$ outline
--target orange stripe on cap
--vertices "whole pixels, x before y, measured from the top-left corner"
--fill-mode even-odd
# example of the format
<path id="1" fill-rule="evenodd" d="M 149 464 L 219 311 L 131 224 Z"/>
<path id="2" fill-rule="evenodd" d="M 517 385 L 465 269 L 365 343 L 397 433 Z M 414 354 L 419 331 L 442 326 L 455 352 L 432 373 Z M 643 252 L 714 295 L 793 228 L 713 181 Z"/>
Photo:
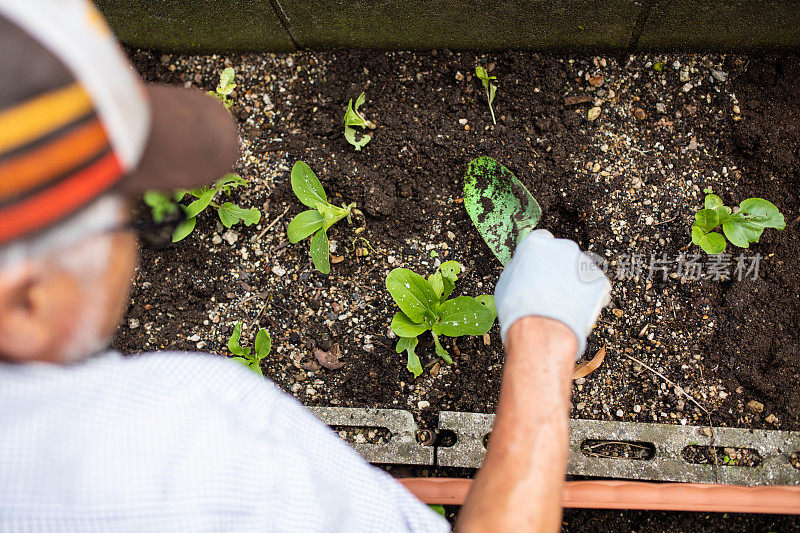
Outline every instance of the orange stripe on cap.
<path id="1" fill-rule="evenodd" d="M 11 150 L 44 136 L 48 133 L 66 125 L 89 112 L 92 108 L 92 101 L 88 94 L 79 84 L 74 84 L 65 88 L 53 91 L 32 99 L 0 113 L 0 153 Z"/>
<path id="2" fill-rule="evenodd" d="M 0 243 L 7 242 L 45 227 L 73 213 L 106 190 L 118 180 L 122 174 L 120 163 L 112 151 L 109 154 L 85 169 L 62 181 L 34 196 L 13 204 L 7 208 L 0 210 Z"/>
<path id="3" fill-rule="evenodd" d="M 36 187 L 73 169 L 96 155 L 109 144 L 104 128 L 98 121 L 94 120 L 55 140 L 31 152 L 23 154 L 6 162 L 0 163 L 0 200 Z"/>

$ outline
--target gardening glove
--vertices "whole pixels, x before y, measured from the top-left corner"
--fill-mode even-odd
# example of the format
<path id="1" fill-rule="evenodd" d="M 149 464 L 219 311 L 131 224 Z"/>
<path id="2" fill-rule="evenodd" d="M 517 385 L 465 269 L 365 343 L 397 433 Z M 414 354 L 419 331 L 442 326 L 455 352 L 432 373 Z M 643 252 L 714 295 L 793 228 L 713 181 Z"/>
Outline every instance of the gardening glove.
<path id="1" fill-rule="evenodd" d="M 578 357 L 584 352 L 587 339 L 601 310 L 610 300 L 610 282 L 600 267 L 572 241 L 567 239 L 555 239 L 548 230 L 535 230 L 517 246 L 512 259 L 501 274 L 495 290 L 495 300 L 503 342 L 509 328 L 516 320 L 528 316 L 542 316 L 560 321 L 572 330 L 579 342 Z"/>

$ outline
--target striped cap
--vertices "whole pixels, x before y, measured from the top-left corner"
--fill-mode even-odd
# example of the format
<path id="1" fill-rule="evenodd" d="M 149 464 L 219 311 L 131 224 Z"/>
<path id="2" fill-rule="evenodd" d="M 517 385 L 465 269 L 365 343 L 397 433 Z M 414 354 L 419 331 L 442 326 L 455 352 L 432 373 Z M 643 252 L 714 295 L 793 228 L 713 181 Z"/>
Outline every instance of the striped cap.
<path id="1" fill-rule="evenodd" d="M 112 188 L 128 193 L 196 187 L 214 180 L 234 164 L 238 149 L 235 124 L 221 105 L 201 92 L 174 87 L 141 84 L 100 15 L 90 3 L 83 0 L 0 0 L 0 181 L 0 245 L 28 236 L 72 215 Z"/>

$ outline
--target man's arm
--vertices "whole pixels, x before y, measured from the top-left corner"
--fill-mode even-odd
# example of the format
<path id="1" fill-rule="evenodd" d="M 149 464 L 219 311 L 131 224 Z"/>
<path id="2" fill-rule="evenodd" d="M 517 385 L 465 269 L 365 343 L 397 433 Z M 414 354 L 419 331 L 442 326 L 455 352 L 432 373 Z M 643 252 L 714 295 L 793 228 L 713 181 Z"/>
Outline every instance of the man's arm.
<path id="1" fill-rule="evenodd" d="M 564 324 L 551 319 L 528 316 L 515 322 L 506 335 L 506 362 L 497 413 L 483 466 L 476 478 L 459 518 L 458 531 L 557 531 L 560 523 L 562 489 L 565 475 L 568 445 L 568 419 L 571 375 L 577 346 L 576 338 Z"/>
<path id="2" fill-rule="evenodd" d="M 561 501 L 568 451 L 568 421 L 571 373 L 576 357 L 584 351 L 587 337 L 602 307 L 608 303 L 610 284 L 591 259 L 572 241 L 555 238 L 546 230 L 538 230 L 523 240 L 498 281 L 495 296 L 502 336 L 506 347 L 506 361 L 497 412 L 485 459 L 460 514 L 457 525 L 458 531 L 558 531 L 561 514 Z"/>

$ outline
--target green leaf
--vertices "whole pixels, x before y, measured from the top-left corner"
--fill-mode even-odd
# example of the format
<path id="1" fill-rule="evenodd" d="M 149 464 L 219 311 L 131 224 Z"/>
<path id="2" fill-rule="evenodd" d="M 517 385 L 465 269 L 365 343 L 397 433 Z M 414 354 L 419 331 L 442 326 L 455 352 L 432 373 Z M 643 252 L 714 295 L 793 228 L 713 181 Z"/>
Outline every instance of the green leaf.
<path id="1" fill-rule="evenodd" d="M 489 331 L 494 321 L 494 317 L 484 304 L 474 298 L 466 296 L 460 296 L 442 303 L 438 311 L 440 321 L 432 327 L 435 334 L 441 334 L 451 337 L 456 337 L 464 335 L 482 335 Z"/>
<path id="2" fill-rule="evenodd" d="M 716 209 L 724 206 L 722 199 L 718 195 L 712 194 L 708 194 L 705 198 L 704 204 L 706 209 Z"/>
<path id="3" fill-rule="evenodd" d="M 510 171 L 493 159 L 486 157 L 481 157 L 469 162 L 464 184 L 464 205 L 470 217 L 484 240 L 500 262 L 504 265 L 510 262 L 515 246 L 536 227 L 542 215 L 540 206 L 527 189 Z"/>
<path id="4" fill-rule="evenodd" d="M 448 261 L 439 266 L 439 272 L 441 272 L 443 289 L 440 297 L 440 301 L 444 301 L 451 295 L 455 288 L 455 284 L 461 271 L 461 268 L 458 262 L 454 261 Z"/>
<path id="5" fill-rule="evenodd" d="M 225 227 L 229 228 L 235 224 L 241 219 L 247 227 L 259 222 L 261 218 L 261 212 L 256 208 L 250 208 L 248 209 L 242 208 L 230 202 L 226 202 L 218 208 L 218 213 L 220 220 Z"/>
<path id="6" fill-rule="evenodd" d="M 482 295 L 475 298 L 478 302 L 482 304 L 489 312 L 492 317 L 492 324 L 497 317 L 497 312 L 495 303 L 494 296 L 490 294 Z"/>
<path id="7" fill-rule="evenodd" d="M 290 243 L 295 243 L 304 239 L 319 229 L 323 226 L 323 217 L 318 210 L 308 210 L 300 213 L 290 222 L 287 229 L 287 233 Z"/>
<path id="8" fill-rule="evenodd" d="M 426 312 L 434 312 L 438 304 L 438 297 L 431 286 L 423 277 L 408 269 L 402 268 L 396 268 L 390 272 L 386 279 L 386 287 L 400 309 L 414 322 L 419 323 L 423 322 Z"/>
<path id="9" fill-rule="evenodd" d="M 454 282 L 458 280 L 458 276 L 461 272 L 461 268 L 460 264 L 456 261 L 447 261 L 442 263 L 439 269 L 444 277 L 449 279 Z"/>
<path id="10" fill-rule="evenodd" d="M 239 320 L 236 324 L 233 332 L 227 343 L 228 350 L 235 355 L 246 357 L 251 355 L 250 350 L 242 347 L 239 343 L 242 331 L 242 324 Z"/>
<path id="11" fill-rule="evenodd" d="M 404 337 L 399 339 L 395 349 L 397 353 L 402 353 L 403 350 L 407 351 L 407 370 L 413 374 L 416 379 L 423 371 L 419 358 L 416 354 L 415 351 L 418 341 L 417 337 Z"/>
<path id="12" fill-rule="evenodd" d="M 495 97 L 496 92 L 497 88 L 494 84 L 489 83 L 488 92 L 488 102 L 491 107 L 491 103 L 492 104 Z"/>
<path id="13" fill-rule="evenodd" d="M 204 210 L 205 210 L 213 199 L 216 192 L 213 188 L 202 192 L 198 199 L 190 203 L 185 209 L 186 218 L 191 218 L 195 217 Z"/>
<path id="14" fill-rule="evenodd" d="M 332 204 L 318 205 L 318 210 L 323 218 L 323 229 L 327 230 L 334 224 L 351 213 L 350 209 L 338 207 Z"/>
<path id="15" fill-rule="evenodd" d="M 319 205 L 327 205 L 328 201 L 322 184 L 307 164 L 301 161 L 297 161 L 294 165 L 291 172 L 291 185 L 294 192 L 300 201 L 305 205 L 312 208 L 318 208 Z"/>
<path id="16" fill-rule="evenodd" d="M 421 334 L 430 329 L 430 325 L 415 322 L 409 318 L 406 314 L 399 310 L 394 316 L 391 323 L 391 328 L 398 337 L 416 337 Z"/>
<path id="17" fill-rule="evenodd" d="M 695 215 L 695 225 L 705 232 L 709 232 L 716 228 L 720 224 L 718 211 L 715 209 L 706 208 L 698 211 Z"/>
<path id="18" fill-rule="evenodd" d="M 234 173 L 229 173 L 222 176 L 215 182 L 214 187 L 219 191 L 229 194 L 234 189 L 247 184 L 247 180 Z"/>
<path id="19" fill-rule="evenodd" d="M 232 83 L 235 75 L 235 70 L 231 67 L 226 67 L 220 75 L 220 82 L 216 89 L 218 94 L 225 95 L 229 95 L 237 85 Z"/>
<path id="20" fill-rule="evenodd" d="M 441 272 L 437 270 L 435 273 L 429 276 L 427 281 L 431 286 L 440 302 L 447 298 L 443 296 L 444 290 L 444 282 L 443 277 Z"/>
<path id="21" fill-rule="evenodd" d="M 324 274 L 330 273 L 329 248 L 329 241 L 325 230 L 319 229 L 312 239 L 310 246 L 310 254 L 315 267 L 319 271 Z"/>
<path id="22" fill-rule="evenodd" d="M 184 220 L 179 224 L 173 232 L 172 238 L 172 242 L 177 242 L 183 239 L 189 235 L 194 229 L 196 224 L 196 218 L 192 217 Z"/>
<path id="23" fill-rule="evenodd" d="M 718 254 L 724 252 L 726 247 L 726 243 L 725 239 L 721 234 L 714 232 L 706 233 L 699 226 L 694 225 L 692 228 L 692 242 L 697 245 L 699 245 L 707 254 Z"/>
<path id="24" fill-rule="evenodd" d="M 367 122 L 358 111 L 360 107 L 365 101 L 365 94 L 363 91 L 353 105 L 353 99 L 350 99 L 344 118 L 344 126 L 356 126 L 365 127 L 367 126 Z"/>
<path id="25" fill-rule="evenodd" d="M 356 130 L 349 126 L 345 126 L 344 136 L 348 143 L 354 146 L 356 151 L 359 151 L 370 142 L 371 136 L 366 134 L 362 136 L 360 140 L 356 140 Z"/>
<path id="26" fill-rule="evenodd" d="M 750 216 L 747 222 L 756 224 L 763 228 L 774 228 L 782 231 L 786 226 L 784 217 L 775 205 L 768 201 L 760 198 L 750 198 L 740 202 L 738 213 L 744 213 Z"/>
<path id="27" fill-rule="evenodd" d="M 432 332 L 432 335 L 434 340 L 435 350 L 438 356 L 439 356 L 448 364 L 452 364 L 453 361 L 449 354 L 442 346 L 436 333 Z"/>
<path id="28" fill-rule="evenodd" d="M 178 205 L 173 200 L 173 195 L 151 190 L 147 191 L 143 194 L 143 200 L 151 209 L 151 215 L 155 223 L 159 224 L 169 217 L 178 213 L 179 209 Z"/>
<path id="29" fill-rule="evenodd" d="M 255 340 L 255 357 L 259 362 L 270 354 L 272 344 L 271 337 L 266 329 L 260 329 L 257 334 Z"/>
<path id="30" fill-rule="evenodd" d="M 432 504 L 428 506 L 435 512 L 439 514 L 443 517 L 445 517 L 445 510 L 443 506 L 441 505 L 436 504 Z"/>
<path id="31" fill-rule="evenodd" d="M 725 237 L 735 246 L 742 248 L 748 248 L 750 242 L 758 242 L 762 232 L 763 228 L 754 227 L 736 218 L 724 222 L 722 227 Z"/>

